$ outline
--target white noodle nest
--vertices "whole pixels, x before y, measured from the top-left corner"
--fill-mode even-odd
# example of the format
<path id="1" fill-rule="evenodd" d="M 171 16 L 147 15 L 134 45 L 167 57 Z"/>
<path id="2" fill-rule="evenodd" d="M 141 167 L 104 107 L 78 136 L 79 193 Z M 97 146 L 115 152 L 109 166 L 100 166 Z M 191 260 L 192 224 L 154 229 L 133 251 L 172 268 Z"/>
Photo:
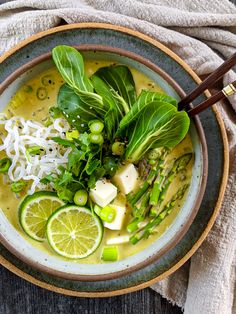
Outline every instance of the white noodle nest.
<path id="1" fill-rule="evenodd" d="M 11 181 L 16 182 L 20 180 L 32 181 L 32 183 L 28 193 L 33 194 L 36 189 L 42 189 L 46 187 L 40 182 L 41 179 L 50 174 L 56 175 L 60 174 L 59 166 L 66 166 L 71 148 L 64 148 L 59 145 L 50 138 L 57 137 L 65 138 L 65 133 L 70 129 L 69 125 L 65 119 L 59 118 L 54 120 L 52 125 L 46 127 L 39 123 L 31 120 L 26 120 L 21 117 L 13 117 L 8 119 L 2 114 L 0 114 L 0 125 L 3 125 L 7 134 L 1 135 L 2 143 L 0 146 L 0 151 L 5 151 L 7 157 L 11 159 L 12 163 L 8 171 L 8 175 Z M 28 159 L 26 152 L 28 147 L 39 146 L 44 150 L 43 154 L 31 156 Z"/>

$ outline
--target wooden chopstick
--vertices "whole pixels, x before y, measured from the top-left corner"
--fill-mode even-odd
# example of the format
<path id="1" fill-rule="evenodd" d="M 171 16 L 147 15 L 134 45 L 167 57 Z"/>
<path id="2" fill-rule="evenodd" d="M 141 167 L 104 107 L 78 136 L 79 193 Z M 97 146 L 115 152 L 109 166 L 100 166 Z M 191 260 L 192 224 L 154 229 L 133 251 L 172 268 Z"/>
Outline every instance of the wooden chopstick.
<path id="1" fill-rule="evenodd" d="M 223 64 L 212 73 L 199 85 L 190 93 L 185 97 L 178 103 L 178 109 L 181 110 L 183 109 L 196 98 L 203 92 L 207 89 L 213 85 L 227 72 L 235 65 L 236 65 L 236 53 L 234 53 L 230 58 L 226 60 Z"/>
<path id="2" fill-rule="evenodd" d="M 200 104 L 195 107 L 188 110 L 187 112 L 190 118 L 191 117 L 192 117 L 206 109 L 214 104 L 218 101 L 228 97 L 236 93 L 236 81 L 233 82 L 225 87 L 220 91 Z"/>

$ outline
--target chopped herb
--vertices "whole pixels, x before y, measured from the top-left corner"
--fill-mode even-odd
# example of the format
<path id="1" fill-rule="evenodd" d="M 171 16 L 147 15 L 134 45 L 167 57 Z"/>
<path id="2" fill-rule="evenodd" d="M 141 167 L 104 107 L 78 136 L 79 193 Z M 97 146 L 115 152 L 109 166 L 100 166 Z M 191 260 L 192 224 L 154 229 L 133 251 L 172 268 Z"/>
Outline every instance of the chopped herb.
<path id="1" fill-rule="evenodd" d="M 25 181 L 21 180 L 20 181 L 14 182 L 11 184 L 11 188 L 12 192 L 17 193 L 21 192 L 27 185 L 27 183 Z"/>

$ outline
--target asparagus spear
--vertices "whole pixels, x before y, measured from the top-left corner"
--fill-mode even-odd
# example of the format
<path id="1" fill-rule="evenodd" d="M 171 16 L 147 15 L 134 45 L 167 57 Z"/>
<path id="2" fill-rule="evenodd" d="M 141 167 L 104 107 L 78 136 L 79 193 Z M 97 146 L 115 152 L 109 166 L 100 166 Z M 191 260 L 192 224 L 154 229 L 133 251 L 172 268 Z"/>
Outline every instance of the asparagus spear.
<path id="1" fill-rule="evenodd" d="M 133 213 L 132 213 L 135 218 L 127 225 L 127 230 L 130 234 L 131 233 L 135 231 L 138 230 L 140 221 L 141 222 L 143 222 L 149 211 L 150 207 L 149 202 L 150 194 L 150 190 L 148 190 L 142 197 L 140 201 L 139 200 L 133 210 Z"/>
<path id="2" fill-rule="evenodd" d="M 149 236 L 160 223 L 171 213 L 176 203 L 176 201 L 182 199 L 185 193 L 189 186 L 189 184 L 184 184 L 186 185 L 183 185 L 171 199 L 164 207 L 160 214 L 149 222 L 145 227 L 137 232 L 132 236 L 130 238 L 130 243 L 135 244 L 144 238 L 148 238 Z"/>
<path id="3" fill-rule="evenodd" d="M 138 205 L 134 208 L 133 213 L 134 216 L 137 217 L 145 217 L 150 208 L 149 202 L 151 190 L 149 189 L 142 197 Z"/>
<path id="4" fill-rule="evenodd" d="M 134 194 L 132 192 L 127 195 L 127 199 L 132 207 L 135 205 L 148 189 L 152 184 L 159 172 L 162 170 L 165 158 L 169 150 L 168 150 L 164 148 L 161 151 L 160 149 L 159 157 L 155 165 L 153 165 L 148 175 L 141 188 Z"/>
<path id="5" fill-rule="evenodd" d="M 129 233 L 133 233 L 135 231 L 139 229 L 141 229 L 148 224 L 148 221 L 143 218 L 145 217 L 138 217 L 134 218 L 132 222 L 127 226 L 127 230 Z"/>
<path id="6" fill-rule="evenodd" d="M 163 201 L 166 194 L 170 185 L 173 180 L 181 170 L 185 169 L 192 157 L 192 153 L 187 153 L 176 159 L 170 171 L 169 171 L 167 175 L 164 168 L 163 170 L 157 178 L 153 185 L 153 187 L 150 198 L 150 204 L 153 205 L 157 205 L 157 204 L 162 202 Z M 151 211 L 151 215 L 155 215 L 155 211 L 154 213 L 152 209 Z M 158 209 L 156 206 L 155 210 Z"/>

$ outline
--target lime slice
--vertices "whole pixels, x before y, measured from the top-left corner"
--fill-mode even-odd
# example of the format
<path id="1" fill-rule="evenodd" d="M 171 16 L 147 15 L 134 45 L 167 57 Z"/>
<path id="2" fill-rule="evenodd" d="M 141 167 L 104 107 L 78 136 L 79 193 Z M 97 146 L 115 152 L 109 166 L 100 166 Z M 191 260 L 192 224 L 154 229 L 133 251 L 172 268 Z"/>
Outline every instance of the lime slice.
<path id="1" fill-rule="evenodd" d="M 59 254 L 63 256 L 68 258 L 77 259 L 86 257 L 94 252 L 98 247 L 102 239 L 103 233 L 103 227 L 98 217 L 92 213 L 88 208 L 72 205 L 67 205 L 60 208 L 55 212 L 51 216 L 48 221 L 47 228 L 47 236 L 49 243 L 54 250 Z"/>
<path id="2" fill-rule="evenodd" d="M 26 196 L 19 208 L 19 220 L 22 227 L 26 233 L 28 235 L 32 238 L 38 241 L 43 241 L 45 238 L 46 227 L 48 219 L 54 211 L 60 207 L 65 204 L 63 201 L 58 198 L 56 193 L 50 192 L 44 191 L 46 192 L 37 192 L 32 195 Z"/>

